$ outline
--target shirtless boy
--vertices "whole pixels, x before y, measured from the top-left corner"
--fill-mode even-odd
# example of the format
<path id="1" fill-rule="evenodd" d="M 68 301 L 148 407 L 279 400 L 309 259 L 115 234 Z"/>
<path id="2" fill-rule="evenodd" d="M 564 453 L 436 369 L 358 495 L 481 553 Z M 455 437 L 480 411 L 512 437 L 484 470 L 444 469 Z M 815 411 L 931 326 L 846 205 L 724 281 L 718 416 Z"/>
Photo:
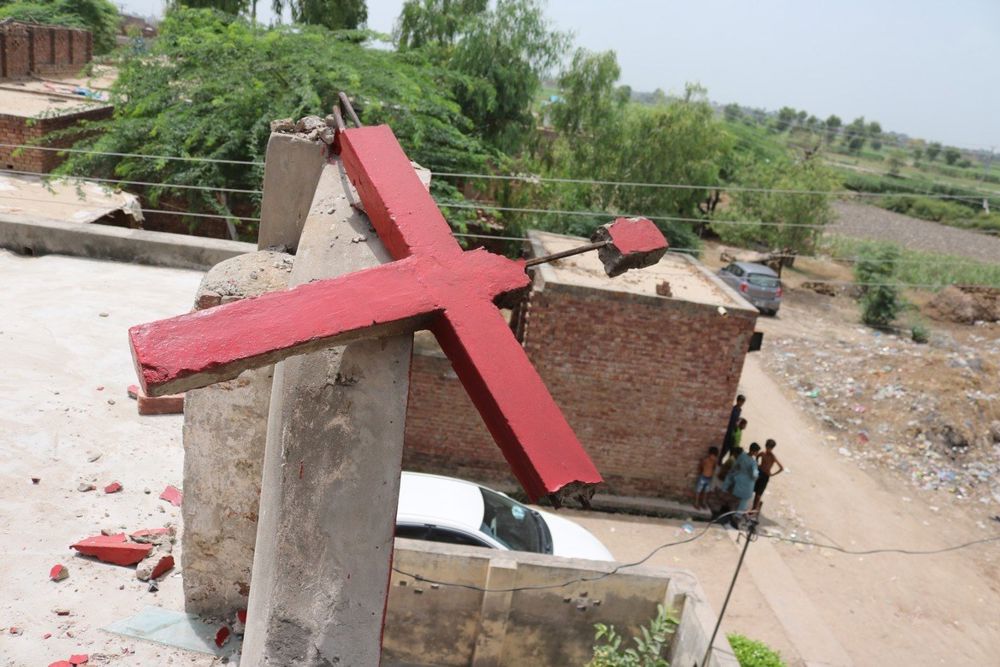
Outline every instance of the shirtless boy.
<path id="1" fill-rule="evenodd" d="M 701 461 L 699 466 L 700 472 L 696 487 L 696 493 L 694 507 L 697 509 L 708 508 L 707 497 L 713 476 L 715 473 L 718 460 L 719 451 L 717 447 L 710 447 L 707 454 Z"/>
<path id="2" fill-rule="evenodd" d="M 754 490 L 755 494 L 753 506 L 753 511 L 759 511 L 761 504 L 761 500 L 770 478 L 779 474 L 785 470 L 783 466 L 773 453 L 777 443 L 772 438 L 765 441 L 765 451 L 759 455 L 759 475 L 756 481 Z M 775 465 L 777 470 L 773 471 Z"/>

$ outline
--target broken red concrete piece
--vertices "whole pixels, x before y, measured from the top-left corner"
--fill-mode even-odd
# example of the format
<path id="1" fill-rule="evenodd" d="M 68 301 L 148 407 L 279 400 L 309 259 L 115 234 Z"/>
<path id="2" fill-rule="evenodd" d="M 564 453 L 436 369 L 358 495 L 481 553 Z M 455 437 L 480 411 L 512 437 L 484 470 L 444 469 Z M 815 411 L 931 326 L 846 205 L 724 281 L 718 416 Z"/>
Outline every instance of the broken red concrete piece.
<path id="1" fill-rule="evenodd" d="M 137 564 L 145 558 L 154 547 L 149 544 L 139 544 L 126 541 L 126 537 L 124 533 L 109 536 L 101 535 L 88 538 L 70 546 L 81 554 L 95 557 L 101 561 L 125 566 Z"/>
<path id="2" fill-rule="evenodd" d="M 172 485 L 167 485 L 164 491 L 160 494 L 159 498 L 165 500 L 178 507 L 182 505 L 183 496 L 182 492 Z"/>
<path id="3" fill-rule="evenodd" d="M 11 626 L 9 629 L 9 634 L 17 636 L 23 634 L 23 630 L 20 628 L 16 626 Z"/>
<path id="4" fill-rule="evenodd" d="M 157 543 L 163 541 L 164 538 L 172 535 L 174 531 L 170 528 L 154 528 L 150 529 L 142 529 L 131 533 L 129 537 L 134 541 L 142 543 Z"/>
<path id="5" fill-rule="evenodd" d="M 230 635 L 230 629 L 226 626 L 222 626 L 217 632 L 215 637 L 215 641 L 216 645 L 220 648 L 224 646 L 229 639 Z"/>
<path id="6" fill-rule="evenodd" d="M 75 654 L 70 657 L 69 662 L 73 665 L 79 665 L 86 664 L 89 660 L 89 655 L 85 654 Z"/>
<path id="7" fill-rule="evenodd" d="M 64 565 L 60 564 L 56 564 L 51 568 L 49 576 L 52 581 L 61 581 L 67 578 L 69 575 L 68 569 Z"/>
<path id="8" fill-rule="evenodd" d="M 246 625 L 247 611 L 248 610 L 242 609 L 237 611 L 237 618 L 240 623 Z"/>
<path id="9" fill-rule="evenodd" d="M 161 557 L 153 569 L 150 578 L 155 580 L 170 570 L 174 568 L 174 559 L 172 555 L 166 555 Z"/>
<path id="10" fill-rule="evenodd" d="M 73 667 L 73 663 L 67 660 L 61 660 L 49 664 L 49 667 Z"/>
<path id="11" fill-rule="evenodd" d="M 104 489 L 104 493 L 109 494 L 116 493 L 122 490 L 122 486 L 119 482 L 115 481 L 108 485 Z"/>
<path id="12" fill-rule="evenodd" d="M 618 218 L 614 222 L 599 227 L 590 238 L 593 242 L 610 241 L 609 244 L 599 249 L 598 254 L 608 276 L 613 277 L 621 274 L 631 269 L 647 267 L 656 264 L 665 254 L 669 246 L 668 242 L 653 222 L 645 218 Z"/>
<path id="13" fill-rule="evenodd" d="M 135 384 L 131 384 L 127 386 L 127 394 L 129 398 L 136 399 L 140 391 L 139 386 Z"/>

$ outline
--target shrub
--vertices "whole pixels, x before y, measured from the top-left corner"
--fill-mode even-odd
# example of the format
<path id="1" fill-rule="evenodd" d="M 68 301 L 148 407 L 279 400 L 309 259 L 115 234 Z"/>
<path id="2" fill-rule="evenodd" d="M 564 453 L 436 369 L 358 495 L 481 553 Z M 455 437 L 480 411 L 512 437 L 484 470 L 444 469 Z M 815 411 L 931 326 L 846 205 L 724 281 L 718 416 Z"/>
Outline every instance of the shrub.
<path id="1" fill-rule="evenodd" d="M 929 329 L 922 323 L 918 322 L 911 325 L 910 329 L 912 341 L 919 344 L 925 344 L 929 342 Z"/>
<path id="2" fill-rule="evenodd" d="M 896 281 L 895 270 L 900 254 L 898 248 L 891 246 L 865 247 L 859 255 L 859 259 L 854 268 L 854 276 L 861 289 L 862 321 L 869 326 L 878 327 L 886 327 L 895 319 L 904 304 L 897 287 L 892 283 Z"/>
<path id="3" fill-rule="evenodd" d="M 678 621 L 662 604 L 657 606 L 657 616 L 650 621 L 648 625 L 641 628 L 641 636 L 631 638 L 637 648 L 622 648 L 623 638 L 614 627 L 596 623 L 595 643 L 593 657 L 586 667 L 669 667 L 669 662 L 661 655 L 669 644 L 670 635 L 674 633 Z"/>
<path id="4" fill-rule="evenodd" d="M 786 663 L 782 659 L 779 653 L 775 651 L 762 642 L 750 639 L 742 635 L 736 634 L 731 634 L 727 637 L 741 667 L 786 667 Z"/>

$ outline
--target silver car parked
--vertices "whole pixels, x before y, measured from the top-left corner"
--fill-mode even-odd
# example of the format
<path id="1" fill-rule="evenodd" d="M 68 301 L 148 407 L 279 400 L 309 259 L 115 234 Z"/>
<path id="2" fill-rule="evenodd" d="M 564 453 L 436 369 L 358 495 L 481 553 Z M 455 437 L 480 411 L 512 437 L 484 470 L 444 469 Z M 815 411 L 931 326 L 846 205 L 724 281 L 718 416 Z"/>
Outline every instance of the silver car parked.
<path id="1" fill-rule="evenodd" d="M 777 313 L 781 304 L 782 288 L 778 275 L 770 268 L 760 264 L 745 262 L 733 262 L 719 271 L 719 276 L 728 284 L 740 293 L 740 295 L 763 313 L 773 315 Z"/>

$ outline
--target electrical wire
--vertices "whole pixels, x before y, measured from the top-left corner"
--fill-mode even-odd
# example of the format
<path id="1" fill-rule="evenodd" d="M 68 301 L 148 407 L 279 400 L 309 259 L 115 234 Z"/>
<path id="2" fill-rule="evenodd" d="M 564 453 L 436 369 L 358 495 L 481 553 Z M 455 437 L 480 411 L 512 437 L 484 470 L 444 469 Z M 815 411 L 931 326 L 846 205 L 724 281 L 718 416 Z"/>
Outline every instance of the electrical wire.
<path id="1" fill-rule="evenodd" d="M 925 550 L 918 550 L 899 548 L 884 548 L 853 550 L 831 544 L 827 544 L 795 538 L 786 537 L 771 533 L 760 531 L 761 536 L 780 541 L 811 546 L 840 552 L 849 555 L 868 555 L 889 553 L 912 556 L 932 555 L 956 551 L 982 544 L 1000 541 L 1000 535 L 990 537 L 941 548 Z"/>
<path id="2" fill-rule="evenodd" d="M 142 213 L 150 213 L 176 215 L 205 218 L 214 218 L 232 220 L 239 220 L 255 222 L 259 222 L 260 218 L 256 217 L 216 214 L 198 213 L 186 211 L 176 211 L 157 209 L 142 208 Z M 0 200 L 5 200 L 22 201 L 40 203 L 52 205 L 67 205 L 82 208 L 82 202 L 70 202 L 46 200 L 16 196 L 0 195 Z"/>
<path id="3" fill-rule="evenodd" d="M 0 173 L 7 173 L 42 177 L 46 180 L 77 180 L 151 187 L 155 187 L 225 192 L 245 194 L 262 194 L 262 190 L 239 189 L 222 187 L 166 183 L 124 180 L 96 177 L 90 177 L 71 175 L 53 175 L 49 173 L 19 170 L 10 170 L 4 169 Z"/>
<path id="4" fill-rule="evenodd" d="M 850 190 L 821 190 L 766 188 L 733 185 L 711 184 L 698 185 L 694 184 L 660 183 L 545 177 L 529 174 L 487 174 L 441 171 L 431 167 L 435 176 L 455 178 L 519 181 L 530 183 L 552 183 L 693 190 L 710 190 L 798 195 L 850 196 L 873 197 L 915 197 L 962 200 L 1000 199 L 1000 192 L 991 191 L 961 195 L 951 195 L 935 193 L 889 192 L 882 193 Z M 173 156 L 110 152 L 81 149 L 38 146 L 33 145 L 0 143 L 0 147 L 16 149 L 74 153 L 159 160 L 172 160 L 256 166 L 263 166 L 265 162 L 182 156 Z"/>
<path id="5" fill-rule="evenodd" d="M 655 548 L 644 557 L 637 561 L 618 565 L 609 571 L 592 577 L 579 577 L 557 584 L 536 585 L 505 588 L 489 588 L 455 582 L 447 582 L 429 578 L 402 570 L 394 565 L 392 569 L 398 574 L 410 577 L 418 581 L 436 585 L 462 588 L 487 593 L 502 593 L 532 590 L 543 590 L 563 588 L 578 583 L 588 583 L 601 580 L 616 574 L 624 569 L 639 566 L 647 561 L 660 551 L 667 548 L 692 542 L 704 536 L 713 525 L 728 517 L 745 514 L 745 512 L 732 511 L 724 513 L 710 520 L 701 531 L 687 538 L 680 540 L 663 544 Z"/>
<path id="6" fill-rule="evenodd" d="M 263 166 L 264 162 L 185 156 L 172 156 L 113 152 L 71 148 L 48 147 L 32 145 L 0 143 L 0 147 L 8 148 L 31 149 L 45 151 L 62 152 L 133 158 L 159 160 L 200 162 L 257 166 Z"/>

